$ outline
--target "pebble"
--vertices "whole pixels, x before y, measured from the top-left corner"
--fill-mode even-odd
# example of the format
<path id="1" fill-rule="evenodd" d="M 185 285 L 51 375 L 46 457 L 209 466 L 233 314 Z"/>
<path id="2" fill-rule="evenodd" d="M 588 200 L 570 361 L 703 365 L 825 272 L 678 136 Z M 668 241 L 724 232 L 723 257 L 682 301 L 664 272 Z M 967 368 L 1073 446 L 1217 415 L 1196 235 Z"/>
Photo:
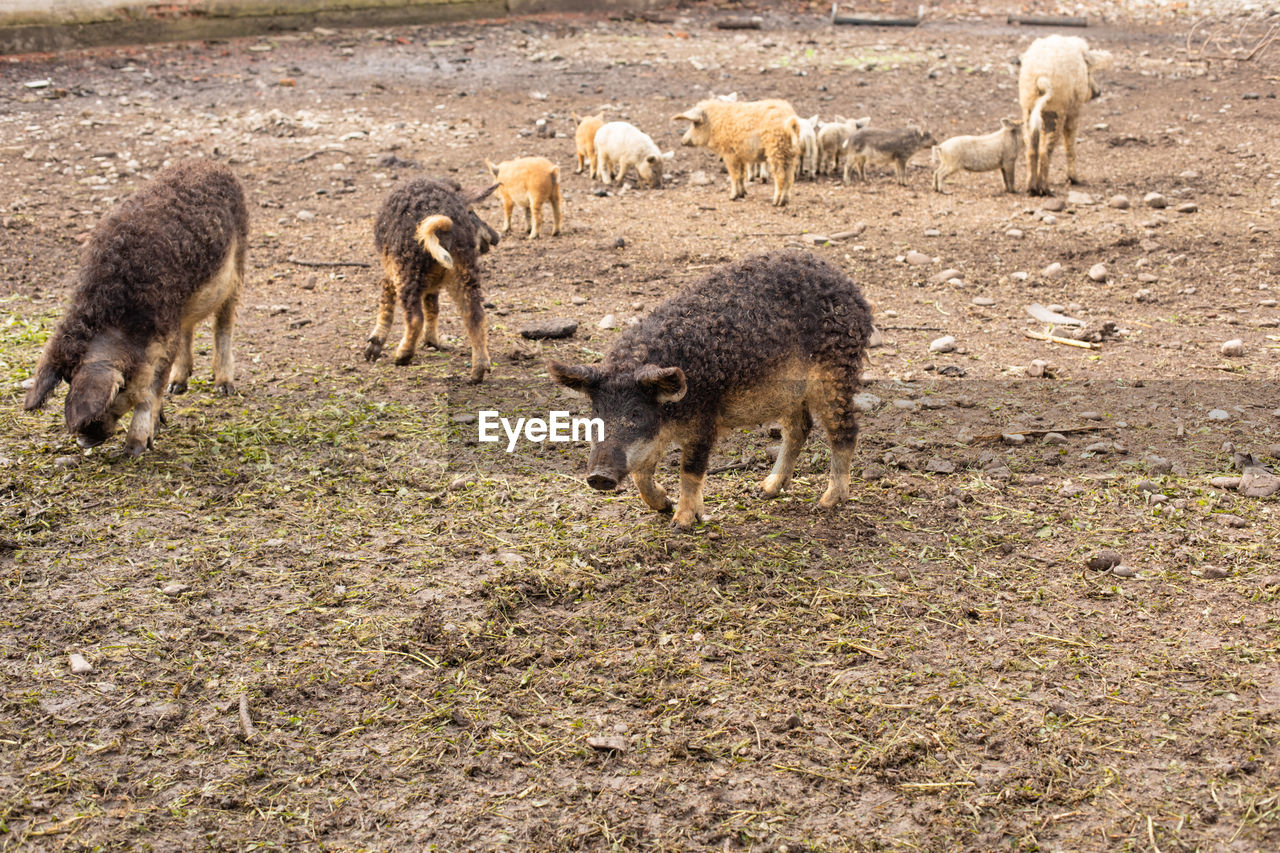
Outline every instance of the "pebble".
<path id="1" fill-rule="evenodd" d="M 1143 201 L 1147 206 L 1156 209 L 1164 209 L 1167 205 L 1167 201 L 1164 195 L 1157 192 L 1149 192 L 1144 196 Z"/>
<path id="2" fill-rule="evenodd" d="M 575 296 L 570 299 L 572 305 L 577 306 L 581 306 L 587 304 L 588 300 L 587 298 L 580 296 Z"/>
<path id="3" fill-rule="evenodd" d="M 1016 271 L 1010 274 L 1010 278 L 1017 281 L 1025 281 L 1029 279 L 1030 275 L 1024 271 Z"/>
<path id="4" fill-rule="evenodd" d="M 935 284 L 947 283 L 950 279 L 963 279 L 964 275 L 959 269 L 949 268 L 931 277 L 930 281 Z"/>
<path id="5" fill-rule="evenodd" d="M 1247 526 L 1247 521 L 1240 516 L 1228 513 L 1222 513 L 1217 515 L 1217 520 L 1224 526 L 1232 528 L 1243 528 Z"/>
<path id="6" fill-rule="evenodd" d="M 1025 436 L 1019 433 L 1005 433 L 1001 435 L 1001 440 L 1006 444 L 1014 446 L 1019 446 L 1024 444 L 1026 440 Z"/>
<path id="7" fill-rule="evenodd" d="M 1067 199 L 1067 203 L 1073 205 L 1092 205 L 1097 203 L 1091 194 L 1079 191 L 1069 191 Z"/>
<path id="8" fill-rule="evenodd" d="M 1043 378 L 1047 377 L 1052 378 L 1054 370 L 1050 363 L 1042 359 L 1034 359 L 1028 366 L 1026 370 L 1026 375 L 1032 378 Z"/>
<path id="9" fill-rule="evenodd" d="M 629 741 L 624 737 L 618 736 L 591 736 L 586 739 L 587 745 L 593 749 L 604 752 L 626 753 L 629 749 L 630 745 Z"/>
<path id="10" fill-rule="evenodd" d="M 1067 483 L 1058 491 L 1065 497 L 1076 497 L 1087 493 L 1088 489 L 1082 486 L 1072 483 Z"/>
<path id="11" fill-rule="evenodd" d="M 452 422 L 460 424 L 472 424 L 477 422 L 478 418 L 477 414 L 473 413 L 462 413 L 452 417 Z"/>
<path id="12" fill-rule="evenodd" d="M 564 318 L 553 318 L 536 322 L 521 329 L 520 335 L 528 339 L 559 339 L 571 337 L 576 333 L 579 324 L 576 320 Z"/>
<path id="13" fill-rule="evenodd" d="M 1152 493 L 1159 492 L 1161 488 L 1159 484 L 1151 480 L 1141 480 L 1136 485 L 1136 489 L 1140 492 Z"/>
<path id="14" fill-rule="evenodd" d="M 1229 490 L 1234 490 L 1238 488 L 1242 479 L 1241 477 L 1229 476 L 1218 476 L 1210 479 L 1209 484 L 1215 488 Z"/>
<path id="15" fill-rule="evenodd" d="M 162 588 L 161 593 L 172 598 L 179 595 L 189 590 L 190 586 L 180 583 L 171 583 Z"/>
<path id="16" fill-rule="evenodd" d="M 916 411 L 919 407 L 916 401 L 909 399 L 900 398 L 892 400 L 892 405 L 897 409 L 905 411 Z"/>
<path id="17" fill-rule="evenodd" d="M 60 456 L 55 459 L 53 463 L 53 467 L 60 469 L 67 469 L 75 467 L 81 462 L 81 457 L 77 456 Z"/>
<path id="18" fill-rule="evenodd" d="M 1057 446 L 1066 444 L 1068 440 L 1064 434 L 1056 432 L 1051 432 L 1044 435 L 1042 439 L 1042 444 L 1053 446 Z"/>
<path id="19" fill-rule="evenodd" d="M 1085 453 L 1101 454 L 1105 454 L 1110 452 L 1115 449 L 1115 445 L 1109 441 L 1100 441 L 1088 445 L 1085 449 Z"/>
<path id="20" fill-rule="evenodd" d="M 1122 565 L 1118 565 L 1111 569 L 1110 573 L 1114 576 L 1124 578 L 1130 578 L 1135 576 L 1136 572 L 1130 567 Z"/>
<path id="21" fill-rule="evenodd" d="M 1250 467 L 1245 469 L 1239 483 L 1238 488 L 1241 494 L 1247 497 L 1261 498 L 1271 496 L 1280 490 L 1280 478 L 1261 467 Z"/>
<path id="22" fill-rule="evenodd" d="M 1060 212 L 1066 209 L 1066 202 L 1060 198 L 1049 198 L 1044 201 L 1041 206 L 1042 209 L 1047 211 Z"/>
<path id="23" fill-rule="evenodd" d="M 1130 208 L 1130 201 L 1126 195 L 1118 194 L 1110 198 L 1107 205 L 1113 209 L 1126 210 Z"/>
<path id="24" fill-rule="evenodd" d="M 877 464 L 872 464 L 864 467 L 861 477 L 865 481 L 873 481 L 882 479 L 886 476 L 887 470 L 884 466 Z"/>
<path id="25" fill-rule="evenodd" d="M 1104 571 L 1121 564 L 1123 558 L 1117 551 L 1109 549 L 1103 549 L 1096 552 L 1089 557 L 1086 564 L 1089 568 L 1098 571 Z"/>
<path id="26" fill-rule="evenodd" d="M 1159 277 L 1153 274 L 1144 272 L 1137 275 L 1137 280 L 1142 283 L 1147 284 L 1151 284 L 1159 281 Z"/>
<path id="27" fill-rule="evenodd" d="M 933 353 L 950 353 L 956 351 L 956 340 L 954 336 L 947 335 L 936 339 L 931 342 L 929 346 L 929 351 Z"/>
<path id="28" fill-rule="evenodd" d="M 1204 578 L 1209 579 L 1219 579 L 1227 577 L 1229 574 L 1229 570 L 1221 567 L 1213 566 L 1205 568 L 1202 573 Z"/>
<path id="29" fill-rule="evenodd" d="M 1102 420 L 1102 415 L 1096 411 L 1088 410 L 1079 413 L 1078 417 L 1084 420 L 1094 421 L 1098 421 Z"/>
<path id="30" fill-rule="evenodd" d="M 1103 263 L 1097 263 L 1090 268 L 1087 274 L 1090 279 L 1097 282 L 1105 282 L 1108 277 L 1108 267 Z"/>
<path id="31" fill-rule="evenodd" d="M 617 328 L 618 324 L 617 317 L 613 314 L 607 314 L 597 324 L 598 328 L 604 330 L 609 330 Z"/>
<path id="32" fill-rule="evenodd" d="M 1224 409 L 1216 408 L 1209 411 L 1207 415 L 1207 418 L 1212 421 L 1225 421 L 1230 419 L 1230 413 Z"/>
<path id="33" fill-rule="evenodd" d="M 1156 476 L 1162 476 L 1171 473 L 1173 469 L 1173 464 L 1171 460 L 1167 458 L 1154 455 L 1148 455 L 1145 460 L 1148 464 L 1150 473 Z"/>
<path id="34" fill-rule="evenodd" d="M 983 471 L 984 475 L 990 480 L 1000 482 L 1006 482 L 1012 479 L 1012 471 L 1006 466 L 997 466 Z"/>
<path id="35" fill-rule="evenodd" d="M 982 296 L 976 296 L 970 301 L 976 306 L 985 307 L 989 307 L 996 304 L 996 300 L 990 297 Z"/>
<path id="36" fill-rule="evenodd" d="M 296 215 L 296 218 L 301 221 L 312 221 L 316 218 L 316 214 L 311 211 L 303 209 L 298 211 Z"/>
<path id="37" fill-rule="evenodd" d="M 1239 357 L 1244 355 L 1245 349 L 1243 341 L 1237 338 L 1225 342 L 1221 345 L 1220 350 L 1222 355 L 1228 357 Z"/>
<path id="38" fill-rule="evenodd" d="M 82 675 L 90 673 L 94 671 L 94 667 L 80 654 L 73 653 L 69 655 L 69 664 L 71 673 L 75 675 Z"/>
<path id="39" fill-rule="evenodd" d="M 932 238 L 941 236 L 941 231 L 935 228 L 931 228 L 924 230 L 923 236 Z"/>
<path id="40" fill-rule="evenodd" d="M 884 346 L 884 339 L 882 333 L 877 329 L 873 327 L 872 333 L 867 343 L 868 348 L 879 348 Z"/>
<path id="41" fill-rule="evenodd" d="M 700 170 L 692 172 L 688 179 L 689 184 L 693 186 L 706 186 L 713 183 L 711 177 L 705 171 Z"/>
<path id="42" fill-rule="evenodd" d="M 952 461 L 935 457 L 928 460 L 925 465 L 925 472 L 934 473 L 947 475 L 952 474 L 956 471 L 956 464 Z"/>
<path id="43" fill-rule="evenodd" d="M 853 404 L 858 411 L 864 413 L 870 412 L 879 407 L 883 402 L 881 398 L 869 392 L 862 392 L 855 395 L 852 400 Z"/>
<path id="44" fill-rule="evenodd" d="M 1176 206 L 1175 211 L 1179 213 L 1193 213 L 1198 211 L 1198 206 L 1193 202 L 1187 201 Z"/>
<path id="45" fill-rule="evenodd" d="M 1057 217 L 1052 214 L 1044 214 L 1041 221 L 1045 224 L 1050 226 L 1055 225 L 1058 221 Z"/>
<path id="46" fill-rule="evenodd" d="M 1042 278 L 1056 278 L 1062 273 L 1062 265 L 1058 261 L 1050 264 L 1041 271 Z"/>
<path id="47" fill-rule="evenodd" d="M 933 257 L 918 251 L 912 250 L 906 254 L 905 259 L 908 264 L 915 266 L 921 266 L 933 263 Z"/>
<path id="48" fill-rule="evenodd" d="M 1021 229 L 1011 228 L 1004 233 L 1009 237 L 1015 239 L 1020 239 L 1024 237 L 1024 233 Z"/>

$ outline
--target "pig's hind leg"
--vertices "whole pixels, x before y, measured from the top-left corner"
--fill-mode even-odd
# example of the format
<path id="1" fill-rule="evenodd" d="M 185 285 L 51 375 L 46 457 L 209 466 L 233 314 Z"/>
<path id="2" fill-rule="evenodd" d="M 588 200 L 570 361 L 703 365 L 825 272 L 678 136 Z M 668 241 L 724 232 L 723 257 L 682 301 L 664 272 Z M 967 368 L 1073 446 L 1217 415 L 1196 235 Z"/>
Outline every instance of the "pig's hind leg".
<path id="1" fill-rule="evenodd" d="M 837 379 L 823 384 L 823 392 L 820 400 L 812 402 L 827 434 L 831 450 L 830 475 L 829 486 L 819 501 L 819 507 L 830 508 L 847 499 L 850 494 L 850 471 L 858 437 L 858 428 L 853 398 L 856 392 L 856 380 Z"/>
<path id="2" fill-rule="evenodd" d="M 389 332 L 394 316 L 397 288 L 395 277 L 389 271 L 384 274 L 380 284 L 380 295 L 378 312 L 375 326 L 368 339 L 364 355 L 366 361 L 375 361 L 381 353 Z"/>
<path id="3" fill-rule="evenodd" d="M 802 405 L 783 416 L 780 422 L 782 433 L 782 445 L 772 471 L 762 483 L 762 491 L 766 497 L 775 497 L 790 484 L 795 464 L 812 427 L 812 419 L 807 408 Z"/>
<path id="4" fill-rule="evenodd" d="M 417 344 L 422 335 L 424 324 L 424 288 L 420 282 L 413 282 L 405 286 L 400 292 L 401 302 L 405 316 L 405 330 L 401 341 L 397 348 L 394 361 L 398 365 L 406 365 L 410 363 L 415 353 Z"/>

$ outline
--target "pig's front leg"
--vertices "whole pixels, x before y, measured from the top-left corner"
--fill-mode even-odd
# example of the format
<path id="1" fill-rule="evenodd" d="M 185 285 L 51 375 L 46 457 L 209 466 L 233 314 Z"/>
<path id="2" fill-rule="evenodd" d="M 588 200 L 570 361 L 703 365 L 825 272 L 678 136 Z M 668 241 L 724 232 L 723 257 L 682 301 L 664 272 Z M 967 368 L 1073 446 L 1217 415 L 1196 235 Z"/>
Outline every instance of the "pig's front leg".
<path id="1" fill-rule="evenodd" d="M 671 510 L 672 504 L 663 487 L 654 480 L 656 466 L 665 448 L 656 448 L 650 456 L 643 460 L 633 469 L 632 478 L 644 502 L 651 508 L 660 512 L 666 512 Z"/>
<path id="2" fill-rule="evenodd" d="M 673 526 L 688 531 L 696 521 L 703 521 L 707 518 L 702 494 L 711 448 L 711 441 L 699 441 L 682 446 L 681 475 L 681 488 L 673 519 Z"/>

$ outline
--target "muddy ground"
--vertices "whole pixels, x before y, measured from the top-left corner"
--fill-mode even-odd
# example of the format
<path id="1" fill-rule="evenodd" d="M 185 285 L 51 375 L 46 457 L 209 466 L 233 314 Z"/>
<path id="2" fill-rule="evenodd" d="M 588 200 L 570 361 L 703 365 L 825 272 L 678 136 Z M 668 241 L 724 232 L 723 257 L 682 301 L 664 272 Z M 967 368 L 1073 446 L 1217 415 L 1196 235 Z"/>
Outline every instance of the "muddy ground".
<path id="1" fill-rule="evenodd" d="M 0 849 L 372 849 L 1273 850 L 1280 846 L 1277 503 L 1213 483 L 1244 452 L 1271 466 L 1280 452 L 1277 53 L 1246 63 L 1190 63 L 1183 47 L 1190 16 L 1118 17 L 1083 33 L 1117 58 L 1085 118 L 1079 157 L 1091 204 L 1002 194 L 997 174 L 955 176 L 945 197 L 932 193 L 926 154 L 917 155 L 903 188 L 881 169 L 864 185 L 801 181 L 782 210 L 757 183 L 735 203 L 711 154 L 681 147 L 670 116 L 711 92 L 790 98 L 802 115 L 870 115 L 881 127 L 918 121 L 939 137 L 988 131 L 1017 110 L 1013 60 L 1037 33 L 955 6 L 920 29 L 831 28 L 814 7 L 770 5 L 762 31 L 717 31 L 715 7 L 668 11 L 650 22 L 587 16 L 283 36 L 9 59 L 0 63 L 0 383 L 0 558 L 3 679 L 0 720 Z M 769 502 L 755 496 L 773 440 L 765 429 L 739 432 L 717 449 L 707 493 L 712 520 L 681 536 L 627 488 L 607 497 L 584 485 L 585 445 L 525 446 L 512 455 L 474 441 L 479 407 L 519 416 L 582 406 L 548 382 L 544 359 L 597 360 L 618 332 L 597 327 L 607 313 L 624 325 L 722 262 L 851 229 L 857 236 L 809 248 L 845 268 L 875 304 L 885 346 L 874 350 L 852 503 L 819 511 L 828 454 L 815 435 L 788 494 Z M 239 396 L 213 396 L 206 328 L 190 394 L 172 399 L 155 450 L 136 462 L 118 458 L 122 437 L 84 454 L 62 430 L 60 394 L 40 413 L 21 412 L 21 388 L 63 303 L 81 240 L 106 211 L 169 160 L 199 154 L 229 162 L 246 182 L 253 211 L 247 287 L 236 338 Z M 479 390 L 463 384 L 469 359 L 455 308 L 441 311 L 449 352 L 425 351 L 408 367 L 362 361 L 378 283 L 371 265 L 371 217 L 393 182 L 426 172 L 484 185 L 483 159 L 540 153 L 561 164 L 568 212 L 561 237 L 506 241 L 483 261 L 495 373 Z M 598 189 L 573 171 L 572 114 L 604 107 L 677 151 L 665 189 Z M 1033 301 L 1115 330 L 1094 350 L 1034 340 Z M 572 340 L 528 342 L 518 330 L 550 316 L 581 321 Z M 1107 547 L 1123 556 L 1122 572 L 1089 569 L 1086 558 Z M 1057 200 L 1067 201 L 1060 156 L 1051 173 Z M 928 351 L 945 334 L 957 350 Z M 71 673 L 73 652 L 93 671 Z"/>

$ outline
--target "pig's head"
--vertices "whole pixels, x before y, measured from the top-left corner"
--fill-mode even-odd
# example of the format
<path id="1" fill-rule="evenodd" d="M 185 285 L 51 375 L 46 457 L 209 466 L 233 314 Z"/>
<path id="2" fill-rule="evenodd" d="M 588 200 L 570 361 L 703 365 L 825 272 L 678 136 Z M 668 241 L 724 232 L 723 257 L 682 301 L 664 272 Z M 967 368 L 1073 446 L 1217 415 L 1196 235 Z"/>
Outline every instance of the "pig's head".
<path id="1" fill-rule="evenodd" d="M 473 210 L 468 210 L 476 236 L 476 247 L 480 254 L 485 254 L 500 242 L 500 235 L 491 227 Z M 475 191 L 467 195 L 469 205 L 474 205 L 488 197 L 500 185 L 495 183 L 485 189 Z M 486 164 L 490 163 L 486 158 Z"/>
<path id="2" fill-rule="evenodd" d="M 78 445 L 85 449 L 99 445 L 113 434 L 122 413 L 128 410 L 122 392 L 126 385 L 126 361 L 115 335 L 101 335 L 91 341 L 83 359 L 64 353 L 65 340 L 60 337 L 52 339 L 40 361 L 24 402 L 26 411 L 38 409 L 61 381 L 66 380 L 70 386 L 65 403 L 65 420 L 67 431 L 76 435 Z"/>
<path id="3" fill-rule="evenodd" d="M 604 425 L 604 440 L 593 442 L 588 461 L 587 483 L 593 488 L 604 491 L 613 490 L 623 478 L 652 454 L 662 425 L 661 405 L 678 401 L 687 393 L 685 374 L 680 368 L 646 364 L 630 372 L 605 371 L 593 366 L 567 365 L 553 361 L 547 367 L 554 382 L 590 397 L 593 417 L 601 419 Z"/>
<path id="4" fill-rule="evenodd" d="M 641 178 L 654 188 L 661 188 L 663 184 L 663 175 L 665 163 L 673 158 L 674 151 L 669 151 L 665 153 L 652 153 L 646 156 L 644 160 L 637 164 L 637 171 Z"/>
<path id="5" fill-rule="evenodd" d="M 711 136 L 709 118 L 705 109 L 696 106 L 685 112 L 673 116 L 672 121 L 689 121 L 689 127 L 682 137 L 681 144 L 688 147 L 704 147 L 709 144 Z"/>

